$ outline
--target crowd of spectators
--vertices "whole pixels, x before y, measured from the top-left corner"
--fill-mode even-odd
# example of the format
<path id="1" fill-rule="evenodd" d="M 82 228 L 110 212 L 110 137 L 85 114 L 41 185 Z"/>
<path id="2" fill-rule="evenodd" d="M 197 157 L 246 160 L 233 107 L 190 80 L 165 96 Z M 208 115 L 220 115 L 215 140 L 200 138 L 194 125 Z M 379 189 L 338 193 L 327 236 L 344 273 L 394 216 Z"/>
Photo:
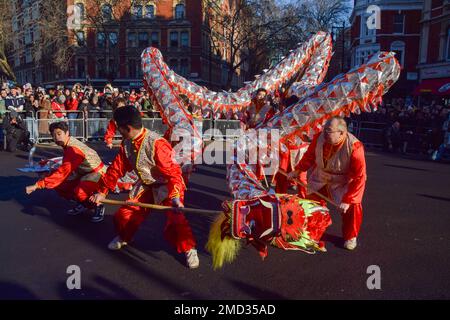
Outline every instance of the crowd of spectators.
<path id="1" fill-rule="evenodd" d="M 31 117 L 62 118 L 73 119 L 79 117 L 79 113 L 82 112 L 88 117 L 95 118 L 105 116 L 109 111 L 113 111 L 116 100 L 120 98 L 126 100 L 129 105 L 133 105 L 141 111 L 148 114 L 151 117 L 155 117 L 159 114 L 153 107 L 149 95 L 144 88 L 127 90 L 123 90 L 107 85 L 101 90 L 95 89 L 91 86 L 84 86 L 80 84 L 76 84 L 70 88 L 62 86 L 53 87 L 45 89 L 41 87 L 32 87 L 29 83 L 23 86 L 13 85 L 9 85 L 4 82 L 1 88 L 0 105 L 0 112 L 10 111 L 23 112 L 25 118 Z"/>
<path id="2" fill-rule="evenodd" d="M 450 114 L 450 105 L 448 101 L 437 102 L 433 100 L 429 103 L 422 103 L 420 107 L 402 98 L 395 98 L 391 99 L 385 99 L 377 111 L 370 113 L 362 113 L 358 115 L 353 115 L 352 119 L 370 128 L 381 128 L 383 147 L 385 151 L 406 153 L 410 145 L 415 145 L 416 151 L 430 155 L 431 159 L 437 159 L 439 148 L 443 145 L 448 145 L 449 130 L 448 125 Z"/>
<path id="3" fill-rule="evenodd" d="M 149 94 L 144 88 L 139 88 L 128 90 L 116 88 L 109 84 L 99 90 L 87 85 L 76 84 L 70 88 L 60 85 L 45 89 L 41 87 L 34 87 L 29 84 L 21 86 L 2 83 L 0 97 L 0 117 L 4 118 L 7 111 L 13 111 L 19 114 L 18 120 L 30 118 L 55 120 L 62 119 L 91 119 L 89 126 L 92 133 L 100 130 L 99 124 L 93 119 L 110 118 L 118 100 L 125 100 L 127 104 L 135 106 L 147 118 L 160 118 L 160 114 L 152 104 Z M 384 150 L 391 152 L 399 152 L 406 153 L 410 145 L 415 145 L 417 151 L 429 154 L 434 160 L 438 155 L 440 148 L 450 146 L 450 138 L 449 125 L 450 109 L 449 100 L 445 103 L 439 103 L 434 100 L 429 103 L 424 103 L 419 107 L 415 106 L 410 100 L 399 98 L 385 99 L 376 112 L 353 115 L 351 120 L 369 127 L 374 125 L 380 132 Z M 237 114 L 218 113 L 214 114 L 206 106 L 202 109 L 191 102 L 186 96 L 181 96 L 182 102 L 195 119 L 213 119 L 241 120 Z M 267 96 L 267 103 L 271 104 L 275 114 L 282 111 L 285 107 L 297 102 L 291 97 L 285 100 L 281 93 L 273 97 Z M 39 121 L 37 130 L 40 135 L 48 134 L 49 121 Z M 73 127 L 76 124 L 72 121 L 68 123 Z"/>

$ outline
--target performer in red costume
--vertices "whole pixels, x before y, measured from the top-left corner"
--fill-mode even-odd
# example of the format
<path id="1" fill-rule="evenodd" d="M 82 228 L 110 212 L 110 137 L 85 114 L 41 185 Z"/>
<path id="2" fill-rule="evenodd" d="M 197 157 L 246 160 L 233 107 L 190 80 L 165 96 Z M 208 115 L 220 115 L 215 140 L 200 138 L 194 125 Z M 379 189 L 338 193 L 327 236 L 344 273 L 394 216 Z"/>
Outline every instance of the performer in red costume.
<path id="1" fill-rule="evenodd" d="M 151 131 L 143 128 L 141 116 L 138 110 L 130 105 L 117 109 L 114 113 L 114 119 L 123 138 L 122 144 L 119 153 L 116 157 L 99 184 L 99 192 L 91 197 L 91 201 L 99 205 L 105 198 L 108 190 L 114 190 L 118 179 L 133 169 L 138 174 L 139 179 L 130 192 L 129 199 L 134 201 L 159 204 L 176 207 L 183 207 L 185 186 L 182 179 L 180 166 L 173 159 L 173 150 L 168 141 Z M 199 267 L 199 261 L 195 247 L 196 243 L 191 229 L 184 215 L 180 212 L 166 211 L 167 220 L 164 232 L 165 239 L 176 248 L 179 253 L 185 253 L 188 267 L 193 268 Z M 118 250 L 131 241 L 138 228 L 149 213 L 148 209 L 132 206 L 123 206 L 116 213 L 114 219 L 118 236 L 113 239 L 108 247 L 112 250 Z"/>
<path id="2" fill-rule="evenodd" d="M 117 130 L 117 126 L 114 120 L 115 119 L 110 119 L 110 120 L 107 127 L 106 132 L 104 136 L 104 140 L 106 144 L 106 146 L 110 149 L 112 149 L 113 145 L 113 140 L 116 134 Z M 124 98 L 118 98 L 115 105 L 115 110 L 122 107 L 126 106 L 126 102 Z"/>
<path id="3" fill-rule="evenodd" d="M 338 204 L 342 212 L 342 230 L 345 248 L 351 250 L 355 249 L 357 245 L 357 239 L 362 221 L 362 201 L 366 180 L 366 167 L 363 144 L 347 130 L 346 121 L 340 117 L 333 117 L 327 121 L 323 132 L 315 136 L 305 155 L 297 166 L 295 171 L 289 174 L 290 178 L 297 178 L 299 173 L 311 169 L 308 179 L 308 198 L 314 200 L 322 200 L 310 191 L 316 191 L 331 198 Z"/>
<path id="4" fill-rule="evenodd" d="M 268 99 L 267 92 L 264 88 L 261 88 L 256 91 L 256 95 L 246 112 L 245 118 L 245 122 L 247 129 L 252 129 L 259 125 L 263 124 L 275 115 L 276 111 L 273 106 Z"/>
<path id="5" fill-rule="evenodd" d="M 95 207 L 89 200 L 89 197 L 95 193 L 98 188 L 97 184 L 106 170 L 105 166 L 96 152 L 81 142 L 69 135 L 69 130 L 67 122 L 54 122 L 50 126 L 50 131 L 56 144 L 63 147 L 64 153 L 62 163 L 57 169 L 33 185 L 26 187 L 26 193 L 30 194 L 38 189 L 55 189 L 59 195 L 69 200 L 77 201 L 80 204 L 75 208 L 68 211 L 69 215 L 77 215 L 89 209 L 95 209 L 95 213 L 91 220 L 93 222 L 99 222 L 103 220 L 105 209 L 103 205 Z"/>

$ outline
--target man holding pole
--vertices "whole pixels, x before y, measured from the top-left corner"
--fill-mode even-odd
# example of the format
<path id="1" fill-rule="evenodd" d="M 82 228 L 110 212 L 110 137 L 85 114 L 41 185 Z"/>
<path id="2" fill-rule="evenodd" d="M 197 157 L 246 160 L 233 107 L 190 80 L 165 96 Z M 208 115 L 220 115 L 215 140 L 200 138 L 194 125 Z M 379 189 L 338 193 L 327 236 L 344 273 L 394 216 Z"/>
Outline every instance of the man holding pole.
<path id="1" fill-rule="evenodd" d="M 173 159 L 173 150 L 169 142 L 155 133 L 143 128 L 141 116 L 138 110 L 130 105 L 117 109 L 114 113 L 114 119 L 123 138 L 119 153 L 113 161 L 99 184 L 99 192 L 91 197 L 91 201 L 100 205 L 105 198 L 108 190 L 114 190 L 118 179 L 133 169 L 140 178 L 129 193 L 129 201 L 137 202 L 161 204 L 165 206 L 169 206 L 182 208 L 185 188 L 180 167 Z M 176 210 L 166 211 L 167 220 L 164 232 L 165 239 L 181 253 L 185 253 L 188 268 L 196 268 L 200 265 L 195 247 L 196 243 L 191 229 L 183 213 Z M 107 248 L 117 251 L 130 242 L 140 225 L 149 213 L 149 209 L 138 206 L 127 206 L 121 206 L 116 213 L 114 219 L 118 236 L 113 239 Z"/>
<path id="2" fill-rule="evenodd" d="M 357 245 L 357 238 L 362 220 L 362 201 L 366 180 L 366 168 L 363 144 L 347 130 L 346 121 L 340 117 L 333 117 L 327 121 L 324 127 L 324 131 L 315 136 L 304 156 L 294 171 L 289 174 L 289 179 L 296 179 L 300 173 L 311 169 L 308 179 L 307 199 L 319 201 L 324 198 L 328 198 L 339 207 L 342 213 L 342 230 L 344 241 L 344 247 L 349 250 L 355 249 Z M 320 198 L 317 194 L 324 195 Z"/>
<path id="3" fill-rule="evenodd" d="M 95 223 L 103 221 L 105 209 L 103 205 L 95 207 L 89 200 L 90 196 L 94 194 L 98 187 L 97 185 L 106 169 L 97 152 L 78 140 L 70 136 L 68 123 L 61 121 L 50 124 L 50 131 L 54 140 L 57 145 L 62 147 L 64 152 L 62 163 L 57 169 L 38 181 L 34 185 L 26 186 L 26 193 L 29 194 L 39 189 L 54 189 L 61 197 L 78 202 L 78 206 L 68 211 L 68 215 L 78 215 L 90 209 L 95 209 L 95 214 L 91 217 L 91 221 Z"/>

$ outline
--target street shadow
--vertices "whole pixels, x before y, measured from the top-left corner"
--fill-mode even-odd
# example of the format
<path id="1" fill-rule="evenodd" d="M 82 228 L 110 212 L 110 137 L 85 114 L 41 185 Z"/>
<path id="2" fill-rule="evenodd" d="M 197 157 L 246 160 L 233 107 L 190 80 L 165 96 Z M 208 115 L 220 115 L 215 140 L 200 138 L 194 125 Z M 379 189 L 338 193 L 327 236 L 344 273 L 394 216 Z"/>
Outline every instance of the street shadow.
<path id="1" fill-rule="evenodd" d="M 200 175 L 217 178 L 225 180 L 226 178 L 226 170 L 224 167 L 223 172 L 224 173 L 214 172 L 216 171 L 211 171 L 201 167 L 196 167 L 194 172 Z M 216 168 L 215 166 L 214 168 Z"/>
<path id="2" fill-rule="evenodd" d="M 22 203 L 27 200 L 26 199 L 25 187 L 34 183 L 38 180 L 37 179 L 30 176 L 21 175 L 23 176 L 0 176 L 0 201 L 6 201 L 15 200 Z"/>
<path id="3" fill-rule="evenodd" d="M 21 285 L 13 283 L 7 282 L 0 282 L 0 300 L 35 300 L 39 299 L 38 297 L 34 295 L 31 291 Z"/>
<path id="4" fill-rule="evenodd" d="M 216 189 L 217 188 L 212 188 L 206 185 L 203 185 L 192 182 L 189 182 L 188 186 L 188 190 L 193 188 L 210 193 L 216 194 L 226 198 L 231 198 L 231 196 L 230 192 L 228 192 Z"/>
<path id="5" fill-rule="evenodd" d="M 421 168 L 412 167 L 408 166 L 398 165 L 388 164 L 384 164 L 384 166 L 396 168 L 407 169 L 407 170 L 422 171 L 429 171 L 429 170 Z"/>
<path id="6" fill-rule="evenodd" d="M 233 280 L 228 279 L 228 282 L 241 291 L 254 298 L 254 299 L 263 300 L 289 300 L 286 297 L 278 293 L 273 292 L 268 290 L 265 290 L 249 284 L 245 283 L 241 281 Z"/>
<path id="7" fill-rule="evenodd" d="M 93 280 L 98 287 L 88 286 L 82 284 L 81 289 L 68 289 L 65 284 L 61 284 L 58 288 L 59 295 L 62 299 L 67 300 L 81 300 L 90 299 L 113 300 L 121 299 L 126 300 L 136 300 L 139 298 L 133 294 L 129 291 L 123 288 L 109 280 L 101 276 L 96 275 Z"/>
<path id="8" fill-rule="evenodd" d="M 344 242 L 343 238 L 338 236 L 327 233 L 324 233 L 321 239 L 324 242 L 333 244 L 334 246 L 339 248 L 343 248 L 343 244 Z"/>
<path id="9" fill-rule="evenodd" d="M 450 198 L 446 197 L 436 196 L 424 194 L 420 194 L 418 193 L 417 195 L 422 197 L 429 198 L 434 200 L 438 200 L 443 201 L 450 202 Z"/>

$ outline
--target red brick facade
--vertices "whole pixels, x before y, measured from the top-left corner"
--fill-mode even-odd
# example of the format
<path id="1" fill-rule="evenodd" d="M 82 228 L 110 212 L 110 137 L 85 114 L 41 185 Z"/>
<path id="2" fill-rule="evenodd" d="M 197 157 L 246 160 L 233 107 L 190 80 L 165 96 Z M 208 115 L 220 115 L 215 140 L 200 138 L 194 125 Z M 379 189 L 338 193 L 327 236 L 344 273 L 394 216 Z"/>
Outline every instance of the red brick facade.
<path id="1" fill-rule="evenodd" d="M 402 66 L 402 71 L 399 80 L 391 90 L 389 94 L 402 96 L 409 95 L 417 84 L 418 78 L 418 71 L 416 67 L 418 63 L 420 39 L 420 21 L 422 9 L 423 1 L 370 1 L 370 4 L 366 1 L 355 0 L 355 6 L 351 17 L 352 33 L 351 45 L 352 57 L 352 66 L 358 65 L 366 61 L 369 56 L 379 51 L 395 51 Z M 375 5 L 380 9 L 379 29 L 369 29 L 366 23 L 374 11 L 367 12 L 369 5 Z"/>
<path id="2" fill-rule="evenodd" d="M 35 81 L 46 84 L 54 84 L 58 83 L 71 84 L 78 82 L 83 83 L 88 80 L 95 86 L 103 86 L 106 82 L 113 81 L 114 85 L 126 87 L 137 87 L 141 85 L 142 75 L 140 64 L 140 55 L 145 48 L 151 46 L 158 47 L 162 52 L 165 62 L 176 72 L 191 80 L 214 89 L 223 88 L 227 68 L 226 51 L 210 53 L 210 31 L 204 20 L 205 6 L 206 0 L 154 0 L 150 1 L 114 0 L 109 1 L 89 0 L 66 0 L 69 12 L 73 12 L 75 7 L 80 8 L 84 15 L 81 23 L 68 30 L 69 38 L 75 45 L 75 54 L 67 71 L 63 75 L 49 60 L 41 71 L 42 75 Z M 110 3 L 111 21 L 103 23 L 99 16 L 104 5 Z M 246 74 L 240 69 L 235 76 L 234 86 L 240 87 Z M 218 2 L 224 6 L 217 9 L 222 11 L 227 9 L 227 0 Z"/>

